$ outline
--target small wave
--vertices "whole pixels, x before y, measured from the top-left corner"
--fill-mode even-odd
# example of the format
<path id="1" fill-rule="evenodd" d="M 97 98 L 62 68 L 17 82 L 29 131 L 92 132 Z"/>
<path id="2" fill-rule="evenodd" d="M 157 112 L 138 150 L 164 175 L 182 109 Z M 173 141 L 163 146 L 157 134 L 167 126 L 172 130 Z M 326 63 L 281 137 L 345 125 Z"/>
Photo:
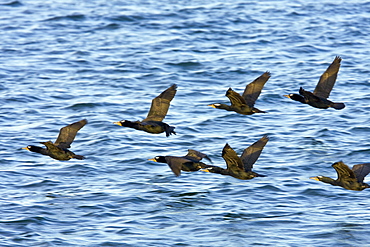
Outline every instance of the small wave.
<path id="1" fill-rule="evenodd" d="M 12 1 L 12 2 L 1 4 L 0 5 L 7 6 L 16 7 L 23 6 L 23 4 L 19 1 Z"/>
<path id="2" fill-rule="evenodd" d="M 78 109 L 93 108 L 103 105 L 100 103 L 78 103 L 74 104 L 66 108 L 74 109 Z"/>
<path id="3" fill-rule="evenodd" d="M 5 224 L 12 224 L 23 225 L 27 225 L 32 223 L 39 224 L 44 221 L 46 221 L 46 218 L 38 216 L 34 216 L 36 217 L 28 217 L 19 219 L 9 220 L 1 220 L 0 223 Z"/>
<path id="4" fill-rule="evenodd" d="M 111 24 L 107 24 L 96 29 L 97 30 L 115 30 L 120 28 L 121 26 L 119 24 L 115 23 L 109 23 Z"/>
<path id="5" fill-rule="evenodd" d="M 169 65 L 181 67 L 186 68 L 201 66 L 202 64 L 200 62 L 194 61 L 188 61 L 184 62 L 172 62 L 166 63 Z"/>
<path id="6" fill-rule="evenodd" d="M 50 180 L 41 180 L 43 181 L 34 182 L 27 184 L 22 185 L 18 185 L 18 187 L 23 188 L 34 188 L 48 186 L 54 186 L 59 184 L 59 182 Z"/>
<path id="7" fill-rule="evenodd" d="M 370 127 L 352 127 L 349 131 L 352 133 L 356 133 L 361 134 L 365 132 L 370 132 Z"/>
<path id="8" fill-rule="evenodd" d="M 97 108 L 101 107 L 106 108 L 111 107 L 115 107 L 118 105 L 114 103 L 109 103 L 101 102 L 99 103 L 76 103 L 72 105 L 64 107 L 66 108 L 64 109 L 69 109 L 78 111 L 81 110 L 85 110 Z"/>
<path id="9" fill-rule="evenodd" d="M 22 95 L 18 95 L 15 97 L 11 97 L 7 99 L 7 102 L 10 103 L 14 102 L 17 103 L 23 103 L 38 102 L 42 99 L 41 98 L 34 95 L 26 95 L 20 94 Z"/>
<path id="10" fill-rule="evenodd" d="M 132 22 L 134 21 L 143 19 L 143 17 L 142 16 L 128 15 L 117 15 L 119 16 L 110 17 L 109 20 L 123 22 Z"/>
<path id="11" fill-rule="evenodd" d="M 71 14 L 73 15 L 59 16 L 53 17 L 43 20 L 46 21 L 55 21 L 68 20 L 77 21 L 81 21 L 86 19 L 86 16 L 82 14 Z"/>
<path id="12" fill-rule="evenodd" d="M 301 46 L 296 46 L 290 49 L 291 52 L 296 53 L 306 53 L 310 54 L 315 53 L 321 53 L 328 52 L 328 50 L 329 48 L 318 47 L 313 45 L 299 45 Z"/>

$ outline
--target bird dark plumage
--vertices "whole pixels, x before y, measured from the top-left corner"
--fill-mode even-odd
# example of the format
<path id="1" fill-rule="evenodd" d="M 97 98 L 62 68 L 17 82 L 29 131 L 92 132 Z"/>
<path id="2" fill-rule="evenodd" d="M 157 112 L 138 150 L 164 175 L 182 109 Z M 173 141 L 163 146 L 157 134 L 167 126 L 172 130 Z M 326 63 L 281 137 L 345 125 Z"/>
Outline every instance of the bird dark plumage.
<path id="1" fill-rule="evenodd" d="M 336 170 L 338 178 L 335 180 L 329 177 L 322 176 L 310 177 L 312 179 L 326 183 L 336 186 L 340 186 L 346 189 L 360 191 L 370 187 L 368 184 L 363 182 L 364 178 L 370 173 L 370 163 L 366 163 L 362 164 L 354 165 L 352 169 L 351 169 L 345 164 L 341 161 L 340 161 L 333 164 L 332 167 Z"/>
<path id="2" fill-rule="evenodd" d="M 254 105 L 262 90 L 265 84 L 270 77 L 270 72 L 265 72 L 251 83 L 247 85 L 242 95 L 234 91 L 230 87 L 227 91 L 225 95 L 230 99 L 231 105 L 222 104 L 220 103 L 210 104 L 209 106 L 219 109 L 223 109 L 229 111 L 234 111 L 240 114 L 247 115 L 251 115 L 255 113 L 266 113 L 254 107 Z"/>
<path id="3" fill-rule="evenodd" d="M 206 163 L 200 162 L 203 158 L 204 158 L 212 162 L 210 158 L 205 154 L 198 151 L 189 149 L 187 155 L 181 157 L 171 156 L 157 156 L 152 159 L 148 159 L 151 161 L 162 163 L 167 163 L 173 172 L 176 176 L 180 176 L 181 172 L 181 170 L 190 172 L 191 171 L 197 171 L 204 168 L 213 167 L 213 166 L 205 164 Z"/>
<path id="4" fill-rule="evenodd" d="M 335 103 L 327 99 L 328 98 L 333 87 L 336 81 L 337 76 L 340 66 L 341 58 L 338 56 L 336 56 L 333 62 L 321 76 L 319 81 L 313 93 L 306 91 L 301 87 L 298 94 L 294 94 L 284 95 L 284 96 L 296 101 L 309 105 L 316 108 L 325 109 L 331 107 L 337 110 L 343 109 L 346 105 L 343 103 Z"/>
<path id="5" fill-rule="evenodd" d="M 239 179 L 246 180 L 251 179 L 255 177 L 263 177 L 265 176 L 252 171 L 253 165 L 259 157 L 264 147 L 267 143 L 269 139 L 267 136 L 263 136 L 262 138 L 244 150 L 243 154 L 239 158 L 235 151 L 227 144 L 225 146 L 222 152 L 222 156 L 226 163 L 227 169 L 219 167 L 212 167 L 204 169 L 203 171 L 225 175 L 229 175 Z"/>
<path id="6" fill-rule="evenodd" d="M 157 134 L 165 132 L 167 137 L 172 134 L 176 134 L 175 130 L 174 132 L 175 127 L 169 125 L 163 122 L 162 122 L 166 115 L 168 111 L 171 101 L 174 97 L 177 91 L 177 86 L 178 85 L 174 84 L 164 91 L 158 96 L 153 99 L 152 102 L 151 107 L 146 118 L 141 121 L 137 121 L 131 122 L 133 121 L 124 120 L 117 122 L 113 123 L 120 126 L 127 127 L 148 132 L 148 133 Z"/>
<path id="7" fill-rule="evenodd" d="M 74 153 L 66 148 L 70 148 L 71 143 L 73 142 L 77 133 L 83 126 L 87 124 L 87 120 L 85 119 L 61 128 L 57 139 L 54 143 L 50 141 L 44 142 L 39 142 L 47 147 L 46 148 L 30 145 L 24 148 L 23 149 L 49 156 L 57 160 L 70 160 L 71 158 L 80 159 L 80 160 L 85 158 L 83 156 L 74 154 Z"/>

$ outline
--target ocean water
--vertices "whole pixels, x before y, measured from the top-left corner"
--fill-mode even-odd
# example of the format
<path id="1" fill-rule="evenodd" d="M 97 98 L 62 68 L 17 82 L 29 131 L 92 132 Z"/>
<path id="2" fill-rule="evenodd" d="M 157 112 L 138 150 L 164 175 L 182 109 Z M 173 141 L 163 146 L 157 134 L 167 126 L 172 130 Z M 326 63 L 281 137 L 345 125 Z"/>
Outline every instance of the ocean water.
<path id="1" fill-rule="evenodd" d="M 130 1 L 0 0 L 0 146 L 0 247 L 53 246 L 293 246 L 370 246 L 369 190 L 350 191 L 308 179 L 317 175 L 336 176 L 332 163 L 342 160 L 350 166 L 369 161 L 370 107 L 370 37 L 370 1 L 348 1 L 285 0 L 281 1 L 202 0 L 172 1 L 134 0 Z M 189 148 L 209 154 L 215 165 L 226 167 L 220 153 L 227 142 L 239 153 L 267 133 L 271 138 L 254 167 L 254 171 L 268 176 L 245 181 L 226 176 L 201 172 L 184 173 L 176 178 L 167 165 L 146 160 L 158 155 L 184 156 Z M 153 98 L 173 83 L 179 86 L 165 121 L 176 127 L 177 135 L 166 138 L 164 134 L 154 135 L 111 124 L 122 119 L 139 120 L 145 118 Z M 337 55 L 342 57 L 342 65 L 330 99 L 347 104 L 341 111 L 316 109 L 285 98 L 283 94 L 296 93 L 301 86 L 308 90 L 313 90 L 320 76 Z M 71 148 L 75 153 L 86 156 L 85 160 L 59 161 L 20 149 L 28 145 L 38 145 L 39 141 L 55 140 L 61 127 L 84 118 L 90 121 L 78 134 Z M 247 116 L 211 108 L 208 104 L 229 102 L 224 95 L 229 86 L 241 93 L 245 85 L 267 70 L 272 75 L 254 106 L 269 113 Z"/>

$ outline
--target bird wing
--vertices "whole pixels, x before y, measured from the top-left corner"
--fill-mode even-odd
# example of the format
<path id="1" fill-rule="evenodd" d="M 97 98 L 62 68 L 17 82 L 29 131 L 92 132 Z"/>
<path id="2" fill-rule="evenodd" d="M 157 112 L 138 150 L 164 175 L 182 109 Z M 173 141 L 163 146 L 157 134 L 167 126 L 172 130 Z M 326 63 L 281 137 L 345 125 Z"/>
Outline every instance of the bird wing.
<path id="1" fill-rule="evenodd" d="M 54 144 L 50 141 L 46 141 L 48 142 L 39 142 L 42 144 L 46 146 L 48 151 L 53 152 L 59 152 L 61 151 L 59 147 Z"/>
<path id="2" fill-rule="evenodd" d="M 195 150 L 189 149 L 188 148 L 188 152 L 186 156 L 183 157 L 188 158 L 189 158 L 189 159 L 197 161 L 197 162 L 203 159 L 204 158 L 210 161 L 211 162 L 213 161 L 205 154 Z"/>
<path id="3" fill-rule="evenodd" d="M 312 93 L 303 89 L 304 88 L 300 87 L 299 92 L 300 95 L 304 97 L 304 100 L 307 100 L 309 102 L 318 102 L 322 101 L 319 97 Z"/>
<path id="4" fill-rule="evenodd" d="M 240 170 L 240 169 L 244 170 L 244 168 L 243 164 L 241 160 L 236 153 L 229 145 L 230 144 L 226 144 L 223 149 L 222 154 L 222 156 L 225 161 L 227 165 L 227 170 Z"/>
<path id="5" fill-rule="evenodd" d="M 171 169 L 173 173 L 177 176 L 180 176 L 181 172 L 182 164 L 188 162 L 190 162 L 189 161 L 183 158 L 179 157 L 168 156 L 165 158 L 168 165 Z"/>
<path id="6" fill-rule="evenodd" d="M 177 86 L 178 85 L 174 84 L 164 91 L 159 95 L 152 100 L 151 108 L 150 109 L 147 116 L 143 121 L 162 121 L 165 117 L 168 111 L 170 104 L 171 101 L 174 97 L 177 91 Z"/>
<path id="7" fill-rule="evenodd" d="M 244 166 L 244 170 L 248 172 L 248 171 L 252 171 L 253 165 L 256 162 L 260 155 L 264 147 L 267 143 L 269 139 L 267 136 L 263 136 L 262 138 L 254 143 L 244 150 L 244 151 L 240 158 L 241 159 Z"/>
<path id="8" fill-rule="evenodd" d="M 331 166 L 336 170 L 338 176 L 338 180 L 352 178 L 352 179 L 356 179 L 355 173 L 345 164 L 341 161 L 335 163 Z"/>
<path id="9" fill-rule="evenodd" d="M 265 72 L 260 76 L 254 80 L 254 81 L 247 85 L 244 91 L 242 96 L 245 100 L 246 101 L 248 106 L 253 107 L 263 88 L 265 84 L 271 76 L 269 72 Z"/>
<path id="10" fill-rule="evenodd" d="M 370 163 L 363 163 L 365 164 L 361 164 L 355 165 L 353 166 L 352 170 L 356 176 L 358 182 L 362 183 L 364 179 L 370 172 Z"/>
<path id="11" fill-rule="evenodd" d="M 341 58 L 338 56 L 336 56 L 333 62 L 321 76 L 317 85 L 313 93 L 313 94 L 317 96 L 325 99 L 329 97 L 331 91 L 336 81 L 337 76 L 340 66 Z"/>
<path id="12" fill-rule="evenodd" d="M 70 148 L 71 143 L 73 142 L 77 133 L 83 126 L 87 124 L 87 120 L 85 119 L 79 121 L 66 126 L 60 129 L 60 131 L 57 139 L 54 144 L 55 145 L 59 147 L 64 149 L 66 148 Z"/>
<path id="13" fill-rule="evenodd" d="M 230 88 L 229 88 L 226 93 L 226 94 L 224 95 L 228 97 L 230 101 L 233 106 L 237 106 L 246 105 L 247 103 L 243 97 L 241 95 Z"/>

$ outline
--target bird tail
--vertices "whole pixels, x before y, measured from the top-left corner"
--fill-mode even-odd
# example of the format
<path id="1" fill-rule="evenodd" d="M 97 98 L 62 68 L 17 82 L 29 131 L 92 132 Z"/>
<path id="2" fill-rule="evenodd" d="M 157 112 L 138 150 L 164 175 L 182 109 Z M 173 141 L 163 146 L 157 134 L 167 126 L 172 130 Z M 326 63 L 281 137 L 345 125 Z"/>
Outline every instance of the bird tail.
<path id="1" fill-rule="evenodd" d="M 345 104 L 343 103 L 333 103 L 329 106 L 332 107 L 337 110 L 341 110 L 341 109 L 345 108 Z"/>
<path id="2" fill-rule="evenodd" d="M 171 134 L 175 134 L 176 136 L 176 132 L 174 131 L 175 127 L 171 126 L 166 126 L 165 130 L 166 132 L 166 137 L 170 136 Z"/>
<path id="3" fill-rule="evenodd" d="M 264 175 L 256 173 L 256 177 L 266 177 L 268 176 Z"/>
<path id="4" fill-rule="evenodd" d="M 85 157 L 81 155 L 74 155 L 71 157 L 79 160 L 81 160 L 85 159 Z"/>

